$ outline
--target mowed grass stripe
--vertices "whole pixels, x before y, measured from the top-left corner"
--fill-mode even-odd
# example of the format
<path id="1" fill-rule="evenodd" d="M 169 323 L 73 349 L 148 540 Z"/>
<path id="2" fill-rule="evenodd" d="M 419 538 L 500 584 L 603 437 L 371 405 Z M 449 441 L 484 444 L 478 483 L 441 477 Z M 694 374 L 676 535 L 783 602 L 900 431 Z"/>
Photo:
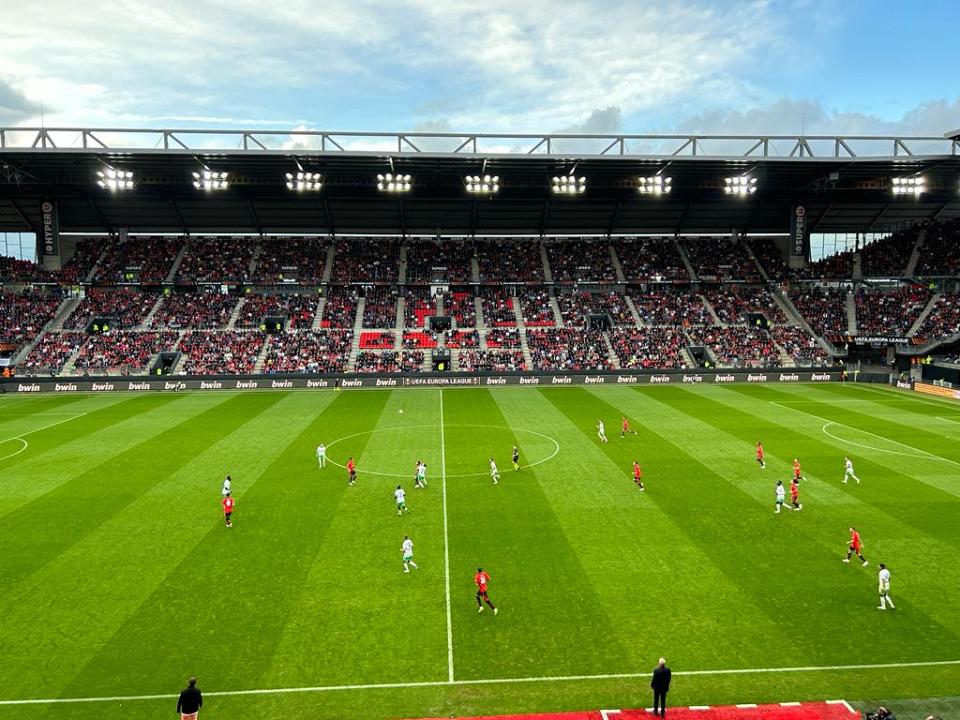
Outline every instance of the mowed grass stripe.
<path id="1" fill-rule="evenodd" d="M 448 486 L 453 634 L 458 679 L 601 672 L 628 666 L 629 655 L 622 646 L 627 639 L 619 637 L 576 554 L 576 537 L 567 536 L 542 486 L 552 482 L 557 469 L 549 463 L 515 473 L 510 462 L 510 449 L 524 434 L 512 430 L 488 389 L 445 391 L 446 442 L 449 473 L 456 474 L 486 470 L 489 456 L 497 458 L 503 479 L 495 487 L 488 475 L 450 479 Z M 502 611 L 495 618 L 488 607 L 478 616 L 472 579 L 478 565 L 491 574 L 490 598 Z M 532 405 L 545 402 L 535 394 L 527 398 Z M 466 454 L 470 462 L 457 461 Z"/>
<path id="2" fill-rule="evenodd" d="M 116 690 L 119 676 L 131 687 L 139 687 L 144 675 L 153 680 L 155 655 L 170 651 L 160 646 L 138 646 L 121 637 L 110 640 L 220 519 L 220 484 L 224 470 L 232 471 L 238 488 L 249 486 L 252 474 L 263 470 L 272 454 L 263 451 L 272 444 L 282 446 L 284 429 L 303 422 L 298 416 L 295 397 L 262 398 L 241 414 L 245 422 L 231 432 L 220 433 L 223 428 L 214 425 L 202 430 L 209 440 L 179 468 L 15 588 L 5 600 L 6 655 L 0 662 L 0 677 L 34 675 L 21 681 L 33 692 L 51 682 L 51 694 L 99 688 L 104 691 Z M 57 674 L 50 676 L 30 663 L 30 657 L 37 657 L 39 648 L 57 661 Z M 125 658 L 116 675 L 106 673 L 95 658 L 105 646 L 111 657 Z M 159 614 L 152 621 L 173 628 L 180 619 Z M 157 467 L 157 457 L 145 456 L 140 462 Z M 128 654 L 132 647 L 140 648 L 135 654 Z M 83 671 L 81 680 L 73 679 Z"/>
<path id="3" fill-rule="evenodd" d="M 76 410 L 78 404 L 90 406 L 90 397 L 75 395 L 70 396 L 56 395 L 39 395 L 32 397 L 24 397 L 17 403 L 0 400 L 0 455 L 6 454 L 6 449 L 1 442 L 7 438 L 22 433 L 31 429 L 48 423 L 40 420 L 40 416 L 50 413 L 61 413 L 66 417 L 86 410 Z M 98 396 L 94 405 L 101 404 L 110 396 Z"/>
<path id="4" fill-rule="evenodd" d="M 817 658 L 817 663 L 851 662 L 852 653 L 863 652 L 862 646 L 843 649 L 848 638 L 859 638 L 861 645 L 869 638 L 879 644 L 890 642 L 887 626 L 868 611 L 876 599 L 876 569 L 877 555 L 873 555 L 874 567 L 861 569 L 855 561 L 848 565 L 839 562 L 845 553 L 848 526 L 857 525 L 867 542 L 867 557 L 878 550 L 881 539 L 888 535 L 899 541 L 919 538 L 936 552 L 936 541 L 914 532 L 864 501 L 836 506 L 818 503 L 815 493 L 804 493 L 805 508 L 800 514 L 775 517 L 772 512 L 773 487 L 778 477 L 774 467 L 762 470 L 744 460 L 744 474 L 754 476 L 769 489 L 768 519 L 787 522 L 762 524 L 783 535 L 792 527 L 793 536 L 784 538 L 785 547 L 798 548 L 791 556 L 791 571 L 783 581 L 772 575 L 765 580 L 775 586 L 791 582 L 792 609 L 801 616 L 818 617 L 817 629 L 824 634 L 801 632 L 796 637 L 807 639 L 813 644 L 806 652 L 807 657 Z M 750 450 L 750 439 L 762 430 L 763 419 L 708 398 L 698 389 L 672 388 L 671 392 L 651 396 L 716 428 L 719 444 L 714 452 L 723 462 L 724 447 L 731 444 L 726 434 L 740 439 L 744 451 Z M 957 645 L 956 624 L 938 603 L 926 603 L 922 592 L 915 603 L 905 592 L 898 599 L 901 609 L 912 618 L 910 629 L 891 651 L 890 657 L 906 660 L 936 649 L 948 655 Z M 804 447 L 803 437 L 793 437 L 789 431 L 778 430 L 775 441 L 791 447 Z M 705 447 L 709 441 L 710 431 L 696 428 L 699 446 Z M 723 388 L 708 394 L 721 396 L 731 390 Z M 778 545 L 769 545 L 770 556 L 775 558 Z M 730 401 L 744 407 L 743 399 L 734 398 Z M 935 590 L 937 596 L 949 589 L 944 586 Z M 802 588 L 817 588 L 816 593 L 804 592 Z M 767 388 L 759 388 L 755 392 L 763 396 Z M 662 415 L 659 421 L 666 425 L 668 418 Z M 886 560 L 894 566 L 896 560 L 887 556 Z M 844 639 L 824 642 L 824 637 Z M 790 476 L 784 471 L 782 479 L 786 482 Z M 817 655 L 818 645 L 826 655 Z M 800 483 L 804 491 L 809 484 Z"/>
<path id="5" fill-rule="evenodd" d="M 148 693 L 181 681 L 184 671 L 204 677 L 209 685 L 262 686 L 292 607 L 298 600 L 307 572 L 321 546 L 330 518 L 337 513 L 342 490 L 339 485 L 323 499 L 316 494 L 315 451 L 318 429 L 330 422 L 329 411 L 348 402 L 343 395 L 324 394 L 324 401 L 310 408 L 313 394 L 285 393 L 299 410 L 277 424 L 284 437 L 261 441 L 257 446 L 269 461 L 258 474 L 248 474 L 241 466 L 234 475 L 238 480 L 233 530 L 224 527 L 221 512 L 213 510 L 220 501 L 214 487 L 211 506 L 205 506 L 201 522 L 206 532 L 92 661 L 68 691 L 75 693 L 92 685 L 115 688 L 118 683 Z M 128 647 L 149 648 L 134 662 L 130 662 Z M 381 395 L 364 393 L 364 401 L 375 406 L 384 401 Z M 314 650 L 305 646 L 301 649 L 304 656 Z"/>
<path id="6" fill-rule="evenodd" d="M 579 388 L 573 397 L 561 391 L 545 391 L 583 432 L 584 439 L 600 449 L 620 469 L 617 482 L 628 492 L 633 491 L 630 473 L 632 460 L 638 458 L 646 468 L 644 501 L 657 509 L 664 538 L 652 537 L 636 550 L 661 556 L 665 565 L 657 574 L 663 585 L 652 592 L 644 582 L 638 589 L 640 606 L 654 618 L 683 616 L 685 628 L 681 631 L 671 621 L 654 657 L 665 654 L 686 665 L 715 666 L 718 662 L 752 666 L 768 659 L 765 650 L 768 638 L 779 635 L 776 612 L 739 574 L 730 572 L 728 552 L 735 557 L 743 550 L 735 536 L 728 536 L 715 516 L 736 501 L 720 483 L 711 482 L 697 462 L 681 448 L 652 433 L 643 424 L 650 416 L 651 402 L 627 388 L 600 395 Z M 777 640 L 784 659 L 802 656 L 788 637 Z M 621 415 L 626 415 L 639 436 L 619 439 Z M 601 445 L 593 430 L 598 419 L 604 419 L 609 442 Z M 710 643 L 702 643 L 704 636 L 713 638 Z M 647 457 L 658 459 L 647 464 Z"/>
<path id="7" fill-rule="evenodd" d="M 271 686 L 320 682 L 338 684 L 446 678 L 447 672 L 440 463 L 439 390 L 422 392 L 384 391 L 374 404 L 368 393 L 346 393 L 343 402 L 329 410 L 315 440 L 330 444 L 330 457 L 343 465 L 351 454 L 358 462 L 358 484 L 348 488 L 346 471 L 334 466 L 314 473 L 316 491 L 311 495 L 327 526 L 320 548 L 301 583 L 263 684 Z M 412 537 L 419 570 L 402 573 L 400 545 L 405 534 Z M 421 458 L 428 466 L 428 488 L 423 490 L 413 488 L 414 463 Z M 398 517 L 393 492 L 399 483 L 406 489 L 409 513 Z M 377 475 L 373 472 L 396 473 L 401 477 Z M 337 497 L 337 505 L 328 505 L 330 495 Z"/>

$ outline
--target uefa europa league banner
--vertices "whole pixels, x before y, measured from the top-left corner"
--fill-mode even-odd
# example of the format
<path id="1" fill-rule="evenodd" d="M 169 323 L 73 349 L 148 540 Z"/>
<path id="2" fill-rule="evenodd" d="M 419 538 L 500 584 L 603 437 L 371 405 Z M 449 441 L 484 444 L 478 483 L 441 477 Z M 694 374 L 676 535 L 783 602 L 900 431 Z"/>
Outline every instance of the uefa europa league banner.
<path id="1" fill-rule="evenodd" d="M 47 200 L 41 201 L 41 251 L 43 256 L 59 256 L 59 226 L 57 205 L 55 201 Z"/>
<path id="2" fill-rule="evenodd" d="M 791 257 L 802 257 L 808 262 L 810 255 L 809 226 L 805 207 L 799 205 L 792 208 L 791 214 L 790 237 L 790 253 Z"/>

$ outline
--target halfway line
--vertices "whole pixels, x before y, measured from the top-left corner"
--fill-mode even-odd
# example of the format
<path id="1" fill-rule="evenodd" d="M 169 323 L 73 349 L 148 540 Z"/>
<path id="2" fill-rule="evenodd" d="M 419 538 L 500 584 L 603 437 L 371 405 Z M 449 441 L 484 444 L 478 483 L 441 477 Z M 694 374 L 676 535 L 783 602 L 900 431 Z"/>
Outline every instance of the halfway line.
<path id="1" fill-rule="evenodd" d="M 440 425 L 441 447 L 441 475 L 442 497 L 444 544 L 445 582 L 446 616 L 448 661 L 448 682 L 454 682 L 454 665 L 450 589 L 450 574 L 447 505 L 446 478 L 445 455 L 445 436 L 443 406 L 443 389 L 440 387 Z"/>
<path id="2" fill-rule="evenodd" d="M 551 676 L 518 678 L 498 678 L 467 680 L 449 680 L 395 683 L 383 683 L 258 689 L 212 692 L 204 693 L 208 697 L 224 697 L 332 692 L 337 691 L 399 689 L 436 687 L 583 681 L 645 678 L 650 676 L 649 670 L 644 672 L 585 675 Z M 712 676 L 840 671 L 849 671 L 883 669 L 903 669 L 927 667 L 960 666 L 960 660 L 815 666 L 674 671 L 673 676 Z M 164 694 L 11 700 L 0 700 L 0 706 L 54 704 L 94 703 L 176 699 L 178 694 Z"/>

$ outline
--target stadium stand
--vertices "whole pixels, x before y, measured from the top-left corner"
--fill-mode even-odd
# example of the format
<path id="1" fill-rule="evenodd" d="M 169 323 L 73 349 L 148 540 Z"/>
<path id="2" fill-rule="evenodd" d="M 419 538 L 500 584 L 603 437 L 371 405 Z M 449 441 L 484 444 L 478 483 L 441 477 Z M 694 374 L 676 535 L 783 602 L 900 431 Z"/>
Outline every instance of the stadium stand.
<path id="1" fill-rule="evenodd" d="M 359 340 L 359 348 L 363 350 L 384 350 L 393 349 L 395 345 L 395 333 L 388 331 L 381 332 L 361 332 Z"/>
<path id="2" fill-rule="evenodd" d="M 608 241 L 588 238 L 572 239 L 553 240 L 546 243 L 546 247 L 551 271 L 555 282 L 614 282 L 616 277 Z"/>
<path id="3" fill-rule="evenodd" d="M 259 285 L 318 285 L 322 282 L 327 260 L 328 249 L 331 243 L 330 239 L 325 237 L 276 237 L 263 238 L 252 281 Z"/>
<path id="4" fill-rule="evenodd" d="M 22 364 L 23 369 L 29 374 L 58 375 L 63 369 L 68 360 L 79 350 L 88 336 L 80 332 L 50 332 L 43 334 L 39 341 L 33 348 Z"/>
<path id="5" fill-rule="evenodd" d="M 846 280 L 852 278 L 854 251 L 848 250 L 828 256 L 810 264 L 805 268 L 795 271 L 791 271 L 791 278 L 799 280 Z"/>
<path id="6" fill-rule="evenodd" d="M 56 284 L 60 282 L 60 276 L 55 272 L 45 270 L 38 264 L 30 261 L 17 259 L 0 255 L 0 282 L 11 284 L 34 284 L 47 283 Z"/>
<path id="7" fill-rule="evenodd" d="M 185 329 L 225 329 L 231 315 L 239 300 L 238 296 L 215 293 L 174 293 L 163 299 L 151 321 L 151 327 L 156 328 Z"/>
<path id="8" fill-rule="evenodd" d="M 789 273 L 783 254 L 769 238 L 758 238 L 747 241 L 750 248 L 770 280 L 777 281 L 787 277 Z"/>
<path id="9" fill-rule="evenodd" d="M 797 310 L 804 318 L 815 332 L 820 335 L 831 334 L 845 334 L 848 329 L 848 322 L 846 306 L 846 290 L 807 288 L 790 290 L 789 298 Z"/>
<path id="10" fill-rule="evenodd" d="M 394 328 L 397 321 L 397 306 L 398 294 L 395 289 L 383 287 L 367 288 L 365 295 L 365 303 L 363 313 L 362 324 L 363 328 Z"/>
<path id="11" fill-rule="evenodd" d="M 480 339 L 478 331 L 474 330 L 453 330 L 446 335 L 445 344 L 447 348 L 476 348 L 480 346 Z"/>
<path id="12" fill-rule="evenodd" d="M 55 315 L 61 299 L 58 292 L 51 293 L 35 290 L 17 292 L 5 290 L 0 295 L 0 338 L 3 342 L 19 346 L 35 338 Z"/>
<path id="13" fill-rule="evenodd" d="M 165 280 L 181 247 L 185 240 L 179 237 L 159 236 L 157 237 L 138 237 L 119 242 L 111 243 L 103 257 L 98 262 L 94 281 L 100 284 L 115 285 L 130 282 L 127 273 L 131 271 L 137 271 L 140 284 L 159 284 Z"/>
<path id="14" fill-rule="evenodd" d="M 957 248 L 960 243 L 960 223 L 955 222 L 950 224 L 932 223 L 927 227 L 921 248 L 917 266 L 914 274 L 921 277 L 953 277 L 960 276 L 960 253 L 957 253 Z"/>
<path id="15" fill-rule="evenodd" d="M 469 282 L 472 278 L 472 261 L 474 254 L 472 243 L 459 239 L 449 239 L 442 242 L 431 240 L 412 241 L 408 244 L 406 280 L 409 283 L 450 283 L 461 284 Z"/>
<path id="16" fill-rule="evenodd" d="M 728 324 L 751 324 L 748 316 L 753 313 L 763 315 L 772 323 L 786 323 L 787 319 L 783 311 L 774 298 L 771 292 L 764 288 L 760 288 L 740 286 L 731 286 L 727 288 L 712 288 L 704 291 L 703 296 L 711 305 L 714 309 L 721 322 Z"/>
<path id="17" fill-rule="evenodd" d="M 447 294 L 444 298 L 445 311 L 448 315 L 452 316 L 458 328 L 471 328 L 476 327 L 476 298 L 472 293 L 461 291 L 455 291 Z"/>
<path id="18" fill-rule="evenodd" d="M 578 291 L 563 293 L 557 296 L 557 302 L 565 325 L 579 327 L 586 326 L 590 315 L 605 315 L 610 317 L 612 324 L 619 326 L 631 326 L 636 324 L 622 294 L 614 292 L 604 293 L 595 293 Z M 531 324 L 526 318 L 526 312 L 524 318 L 527 325 Z"/>
<path id="19" fill-rule="evenodd" d="M 522 317 L 525 325 L 529 327 L 548 327 L 556 325 L 556 320 L 551 303 L 549 291 L 544 287 L 538 288 L 527 288 L 522 290 L 518 297 L 520 304 Z"/>
<path id="20" fill-rule="evenodd" d="M 688 340 L 680 330 L 672 328 L 629 328 L 617 327 L 610 334 L 611 346 L 620 363 L 621 368 L 627 369 L 644 368 L 684 368 L 689 366 L 683 348 L 688 344 Z"/>
<path id="21" fill-rule="evenodd" d="M 102 252 L 108 251 L 112 241 L 103 237 L 79 238 L 76 242 L 72 254 L 61 270 L 62 281 L 64 284 L 75 285 L 86 279 L 96 264 Z"/>
<path id="22" fill-rule="evenodd" d="M 542 283 L 544 279 L 543 268 L 539 242 L 531 240 L 509 239 L 481 239 L 477 243 L 478 254 L 477 255 L 481 282 L 497 282 Z"/>
<path id="23" fill-rule="evenodd" d="M 431 295 L 429 287 L 408 287 L 404 294 L 405 299 L 404 306 L 404 328 L 424 328 L 428 317 L 437 315 L 435 298 Z"/>
<path id="24" fill-rule="evenodd" d="M 814 337 L 810 335 L 802 328 L 796 326 L 780 325 L 775 325 L 770 330 L 771 337 L 794 361 L 798 365 L 829 365 L 830 358 Z"/>
<path id="25" fill-rule="evenodd" d="M 930 312 L 924 320 L 916 334 L 919 338 L 943 338 L 960 332 L 960 293 L 942 293 L 936 300 Z"/>
<path id="26" fill-rule="evenodd" d="M 857 326 L 859 334 L 905 336 L 919 316 L 929 300 L 929 291 L 919 287 L 909 287 L 894 291 L 873 291 L 861 289 L 855 295 Z"/>
<path id="27" fill-rule="evenodd" d="M 248 281 L 250 277 L 250 266 L 258 241 L 249 237 L 195 237 L 188 241 L 184 255 L 177 269 L 176 281 L 181 284 L 206 283 L 219 283 L 234 284 Z"/>
<path id="28" fill-rule="evenodd" d="M 178 338 L 178 333 L 171 331 L 157 331 L 141 332 L 125 330 L 117 330 L 95 335 L 89 335 L 81 347 L 74 364 L 77 369 L 83 372 L 98 371 L 102 373 L 141 374 L 147 371 L 150 360 L 159 353 L 173 348 Z"/>
<path id="29" fill-rule="evenodd" d="M 280 373 L 336 373 L 345 371 L 353 338 L 353 332 L 348 330 L 297 330 L 270 336 L 262 371 L 269 374 Z"/>
<path id="30" fill-rule="evenodd" d="M 485 341 L 488 348 L 496 349 L 499 348 L 518 348 L 522 345 L 519 328 L 495 328 L 486 332 Z"/>
<path id="31" fill-rule="evenodd" d="M 919 227 L 910 229 L 892 234 L 865 245 L 860 252 L 861 258 L 861 270 L 864 277 L 878 277 L 897 278 L 905 276 L 908 262 L 915 246 L 919 232 Z"/>
<path id="32" fill-rule="evenodd" d="M 336 287 L 329 289 L 324 307 L 321 328 L 354 328 L 358 300 L 355 292 L 349 288 Z"/>
<path id="33" fill-rule="evenodd" d="M 670 281 L 677 280 L 687 281 L 691 278 L 672 238 L 625 238 L 614 241 L 614 248 L 621 265 L 625 280 L 630 283 Z"/>
<path id="34" fill-rule="evenodd" d="M 727 239 L 709 238 L 686 238 L 681 243 L 699 279 L 714 282 L 729 280 L 742 280 L 755 282 L 760 279 L 758 268 L 740 241 L 731 241 Z"/>
<path id="35" fill-rule="evenodd" d="M 628 293 L 642 320 L 646 324 L 678 327 L 697 324 L 706 324 L 714 322 L 701 297 L 689 291 L 646 291 L 631 288 Z"/>
<path id="36" fill-rule="evenodd" d="M 215 332 L 191 331 L 183 336 L 178 347 L 184 356 L 182 363 L 178 372 L 183 375 L 210 375 L 229 374 L 244 375 L 253 373 L 258 356 L 262 349 L 266 338 L 264 334 L 258 331 L 229 331 Z"/>
<path id="37" fill-rule="evenodd" d="M 108 290 L 94 288 L 89 290 L 83 300 L 71 315 L 68 322 L 71 329 L 85 329 L 92 319 L 100 317 L 109 318 L 111 326 L 117 329 L 129 329 L 141 324 L 159 299 L 157 294 L 130 289 Z"/>
<path id="38" fill-rule="evenodd" d="M 248 293 L 244 297 L 235 325 L 238 328 L 260 328 L 264 320 L 269 317 L 285 317 L 287 329 L 309 329 L 314 324 L 318 302 L 318 296 L 312 293 L 294 293 L 266 294 Z"/>
<path id="39" fill-rule="evenodd" d="M 695 326 L 686 329 L 692 344 L 708 347 L 721 365 L 733 367 L 779 367 L 782 363 L 777 349 L 767 331 L 745 326 Z"/>
<path id="40" fill-rule="evenodd" d="M 503 372 L 522 371 L 528 369 L 522 352 L 514 350 L 507 350 L 501 351 L 493 350 L 481 351 L 463 351 L 458 355 L 459 370 L 466 372 L 486 371 L 491 372 Z"/>
<path id="41" fill-rule="evenodd" d="M 592 371 L 614 368 L 607 353 L 603 337 L 600 332 L 577 330 L 566 328 L 528 330 L 526 335 L 534 368 L 538 370 L 555 371 Z"/>
<path id="42" fill-rule="evenodd" d="M 504 289 L 497 287 L 482 287 L 480 293 L 484 323 L 488 326 L 510 326 L 518 324 L 514 310 L 513 299 Z"/>
<path id="43" fill-rule="evenodd" d="M 361 240 L 337 240 L 331 280 L 336 283 L 396 283 L 399 277 L 400 243 L 395 240 L 384 238 L 368 238 Z"/>
<path id="44" fill-rule="evenodd" d="M 436 348 L 438 344 L 437 334 L 429 330 L 418 330 L 416 331 L 404 331 L 401 340 L 401 345 L 403 349 L 429 349 Z"/>

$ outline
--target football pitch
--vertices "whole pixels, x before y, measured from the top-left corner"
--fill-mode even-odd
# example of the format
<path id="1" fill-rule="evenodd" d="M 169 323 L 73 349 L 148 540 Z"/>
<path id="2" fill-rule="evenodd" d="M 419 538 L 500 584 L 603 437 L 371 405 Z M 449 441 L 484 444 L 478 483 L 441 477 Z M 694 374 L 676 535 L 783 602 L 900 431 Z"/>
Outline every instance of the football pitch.
<path id="1" fill-rule="evenodd" d="M 647 706 L 649 672 L 662 654 L 674 670 L 672 704 L 949 696 L 960 686 L 960 405 L 870 386 L 758 386 L 444 389 L 0 397 L 0 719 L 172 718 L 176 694 L 193 674 L 206 697 L 202 718 L 395 718 Z M 776 480 L 789 484 L 793 457 L 802 462 L 801 511 L 773 512 Z M 477 613 L 473 576 L 479 566 L 491 574 L 490 597 L 500 611 Z M 869 567 L 843 563 L 851 524 L 860 530 Z M 890 567 L 895 610 L 878 611 L 877 566 Z M 232 530 L 224 527 L 219 488 L 229 472 L 236 502 Z M 420 569 L 402 573 L 400 544 L 408 534 Z M 849 454 L 861 483 L 842 484 L 844 456 Z M 427 463 L 427 488 L 413 488 L 416 460 Z M 344 466 L 351 455 L 358 461 L 358 485 L 349 487 Z M 410 512 L 398 517 L 393 492 L 401 483 Z M 643 464 L 645 493 L 631 482 L 633 460 Z M 329 466 L 319 470 L 314 449 L 327 443 Z M 758 439 L 766 449 L 766 470 L 753 460 Z M 493 456 L 503 479 L 493 486 L 487 464 Z M 522 470 L 513 471 L 509 451 L 519 446 Z M 638 434 L 619 437 L 622 415 Z M 608 444 L 595 435 L 599 419 L 605 421 Z"/>

